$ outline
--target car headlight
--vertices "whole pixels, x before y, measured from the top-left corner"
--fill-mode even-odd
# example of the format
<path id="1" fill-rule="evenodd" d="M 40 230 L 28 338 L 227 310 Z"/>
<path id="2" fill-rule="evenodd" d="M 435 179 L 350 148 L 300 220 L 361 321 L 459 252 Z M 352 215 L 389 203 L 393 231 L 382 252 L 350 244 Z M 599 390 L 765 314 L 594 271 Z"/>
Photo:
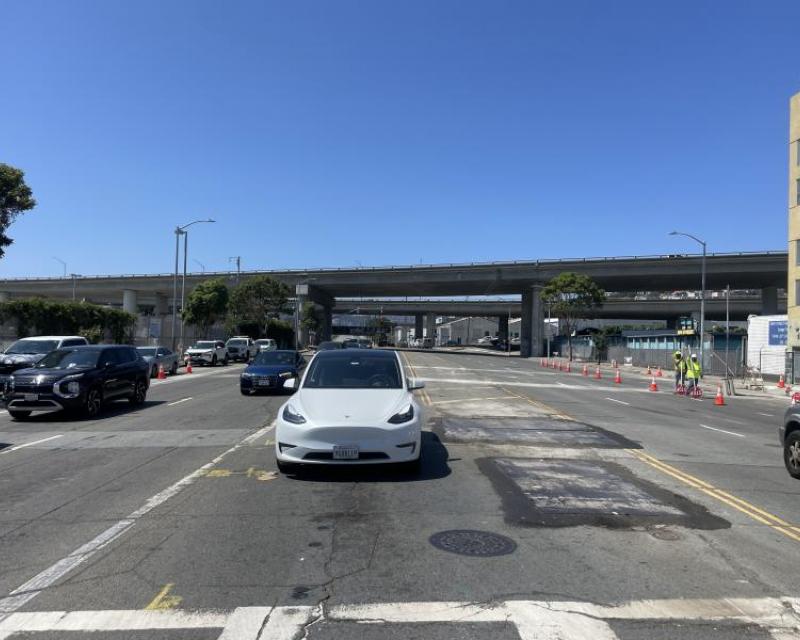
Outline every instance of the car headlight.
<path id="1" fill-rule="evenodd" d="M 407 407 L 400 412 L 396 414 L 389 418 L 388 422 L 394 424 L 400 424 L 408 422 L 414 418 L 414 412 L 413 405 L 409 403 Z"/>
<path id="2" fill-rule="evenodd" d="M 287 378 L 292 377 L 295 375 L 294 372 L 288 371 L 278 374 L 282 378 Z"/>
<path id="3" fill-rule="evenodd" d="M 247 371 L 241 373 L 241 377 L 244 378 L 252 378 L 253 374 Z"/>
<path id="4" fill-rule="evenodd" d="M 62 397 L 71 398 L 77 397 L 80 393 L 80 380 L 83 376 L 83 374 L 76 374 L 63 378 L 53 385 L 53 392 L 57 395 Z"/>
<path id="5" fill-rule="evenodd" d="M 282 416 L 284 420 L 290 423 L 295 424 L 302 424 L 306 423 L 306 419 L 299 413 L 290 405 L 286 405 L 283 412 Z"/>

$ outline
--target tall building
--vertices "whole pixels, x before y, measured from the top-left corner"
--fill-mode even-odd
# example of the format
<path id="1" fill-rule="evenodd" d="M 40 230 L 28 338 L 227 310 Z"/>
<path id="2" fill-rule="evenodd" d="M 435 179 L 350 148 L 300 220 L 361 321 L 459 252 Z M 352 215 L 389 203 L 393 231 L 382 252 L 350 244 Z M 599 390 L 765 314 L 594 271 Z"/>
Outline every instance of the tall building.
<path id="1" fill-rule="evenodd" d="M 796 352 L 800 352 L 800 93 L 796 93 L 790 100 L 789 153 L 789 197 L 788 220 L 789 256 L 787 289 L 788 301 L 788 333 L 787 340 L 789 348 Z"/>

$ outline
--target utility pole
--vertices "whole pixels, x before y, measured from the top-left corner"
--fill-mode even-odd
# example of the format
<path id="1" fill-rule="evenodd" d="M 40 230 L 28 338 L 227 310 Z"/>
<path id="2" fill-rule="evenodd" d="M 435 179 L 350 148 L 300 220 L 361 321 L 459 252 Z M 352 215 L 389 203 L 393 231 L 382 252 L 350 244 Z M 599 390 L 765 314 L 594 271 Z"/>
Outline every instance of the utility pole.
<path id="1" fill-rule="evenodd" d="M 700 364 L 705 372 L 704 347 L 705 311 L 706 269 L 706 265 L 707 243 L 691 234 L 677 231 L 673 231 L 668 235 L 676 236 L 680 235 L 691 239 L 701 245 L 702 249 L 701 274 L 701 294 L 700 317 Z"/>

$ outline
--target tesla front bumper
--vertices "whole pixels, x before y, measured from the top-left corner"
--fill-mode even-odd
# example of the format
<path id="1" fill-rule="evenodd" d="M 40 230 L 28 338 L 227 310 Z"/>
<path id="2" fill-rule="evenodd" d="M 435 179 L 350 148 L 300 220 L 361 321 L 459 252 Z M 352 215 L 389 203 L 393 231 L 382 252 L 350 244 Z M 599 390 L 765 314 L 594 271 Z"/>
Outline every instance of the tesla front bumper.
<path id="1" fill-rule="evenodd" d="M 370 464 L 412 462 L 420 456 L 421 432 L 419 420 L 415 419 L 401 425 L 337 427 L 333 426 L 317 427 L 306 424 L 298 425 L 287 422 L 279 416 L 276 427 L 275 453 L 278 460 L 287 463 L 320 464 Z M 358 451 L 358 458 L 338 459 L 334 457 L 334 447 L 356 447 Z"/>

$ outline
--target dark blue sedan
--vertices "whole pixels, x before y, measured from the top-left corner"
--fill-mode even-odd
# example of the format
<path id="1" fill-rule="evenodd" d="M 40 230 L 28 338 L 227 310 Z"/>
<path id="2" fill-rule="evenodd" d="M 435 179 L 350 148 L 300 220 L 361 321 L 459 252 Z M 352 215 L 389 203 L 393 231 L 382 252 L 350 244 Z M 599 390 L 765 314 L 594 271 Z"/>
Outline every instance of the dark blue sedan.
<path id="1" fill-rule="evenodd" d="M 278 391 L 283 389 L 284 383 L 287 379 L 298 377 L 306 362 L 302 355 L 298 352 L 293 350 L 261 351 L 243 372 L 240 378 L 240 390 L 243 395 L 250 395 L 257 392 Z"/>

